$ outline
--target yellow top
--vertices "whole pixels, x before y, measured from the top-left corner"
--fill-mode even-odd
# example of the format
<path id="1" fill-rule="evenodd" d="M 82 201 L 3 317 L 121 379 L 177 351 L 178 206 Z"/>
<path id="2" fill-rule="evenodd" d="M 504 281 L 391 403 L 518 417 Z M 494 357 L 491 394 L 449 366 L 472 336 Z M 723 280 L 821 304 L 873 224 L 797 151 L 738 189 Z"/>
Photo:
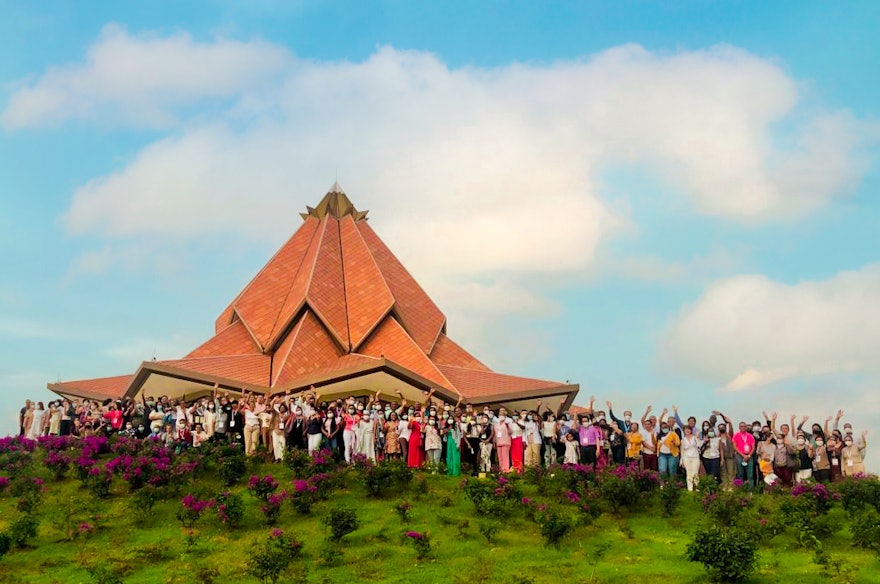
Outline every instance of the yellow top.
<path id="1" fill-rule="evenodd" d="M 675 431 L 670 431 L 666 436 L 658 441 L 658 454 L 660 451 L 660 447 L 664 445 L 668 447 L 672 456 L 679 456 L 681 439 Z"/>
<path id="2" fill-rule="evenodd" d="M 639 432 L 630 432 L 626 434 L 627 442 L 626 456 L 629 458 L 635 458 L 639 456 L 641 452 L 642 437 Z"/>

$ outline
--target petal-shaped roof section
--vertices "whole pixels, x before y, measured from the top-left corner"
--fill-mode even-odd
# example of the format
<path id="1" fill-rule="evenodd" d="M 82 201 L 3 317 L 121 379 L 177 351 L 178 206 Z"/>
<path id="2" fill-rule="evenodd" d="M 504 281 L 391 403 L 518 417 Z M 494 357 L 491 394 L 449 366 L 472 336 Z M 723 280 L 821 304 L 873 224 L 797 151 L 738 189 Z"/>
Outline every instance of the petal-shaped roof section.
<path id="1" fill-rule="evenodd" d="M 241 381 L 245 384 L 259 385 L 264 386 L 268 385 L 270 374 L 270 363 L 271 359 L 268 355 L 257 354 L 255 355 L 244 355 L 192 358 L 158 361 L 162 364 L 167 366 Z"/>
<path id="2" fill-rule="evenodd" d="M 99 399 L 118 398 L 122 396 L 129 386 L 134 376 L 132 375 L 124 375 L 111 377 L 61 382 L 49 384 L 46 386 L 53 391 L 60 394 L 77 396 L 92 399 Z"/>
<path id="3" fill-rule="evenodd" d="M 251 331 L 262 349 L 267 349 L 275 325 L 296 276 L 302 264 L 312 238 L 319 224 L 317 219 L 307 218 L 305 222 L 281 248 L 251 282 L 234 303 L 235 310 Z"/>
<path id="4" fill-rule="evenodd" d="M 340 232 L 342 248 L 345 294 L 351 350 L 355 351 L 394 305 L 394 298 L 351 216 L 345 216 L 340 221 Z"/>
<path id="5" fill-rule="evenodd" d="M 424 353 L 429 353 L 442 330 L 446 320 L 444 315 L 395 256 L 387 247 L 365 221 L 361 221 L 356 224 L 386 281 L 395 299 L 395 311 L 399 316 L 405 329 Z"/>
<path id="6" fill-rule="evenodd" d="M 311 283 L 319 250 L 321 249 L 329 220 L 324 220 L 320 224 L 312 238 L 307 251 L 287 294 L 272 332 L 268 347 L 275 347 L 286 331 L 290 327 L 291 321 L 306 302 L 306 296 Z"/>
<path id="7" fill-rule="evenodd" d="M 325 222 L 325 229 L 318 253 L 307 296 L 307 301 L 316 314 L 323 322 L 346 353 L 350 348 L 345 297 L 342 252 L 338 221 L 330 217 L 326 217 L 321 221 Z"/>
<path id="8" fill-rule="evenodd" d="M 463 367 L 480 370 L 489 371 L 488 367 L 473 356 L 444 334 L 442 332 L 436 342 L 430 355 L 431 360 L 437 364 Z"/>
<path id="9" fill-rule="evenodd" d="M 187 355 L 186 358 L 206 357 L 232 355 L 259 354 L 261 349 L 256 343 L 241 320 L 237 320 Z"/>
<path id="10" fill-rule="evenodd" d="M 322 323 L 315 317 L 311 311 L 306 310 L 300 318 L 291 332 L 279 348 L 274 358 L 273 367 L 277 373 L 273 373 L 273 386 L 283 385 L 294 379 L 308 374 L 315 370 L 337 361 L 342 354 Z"/>
<path id="11" fill-rule="evenodd" d="M 388 315 L 361 348 L 360 353 L 374 357 L 384 357 L 441 386 L 454 391 L 455 387 L 430 360 L 424 352 L 407 333 L 394 317 Z"/>
<path id="12" fill-rule="evenodd" d="M 557 382 L 507 375 L 485 370 L 481 370 L 445 365 L 438 365 L 438 369 L 453 383 L 455 387 L 465 398 L 470 399 L 500 396 L 552 388 L 566 388 L 566 386 Z"/>

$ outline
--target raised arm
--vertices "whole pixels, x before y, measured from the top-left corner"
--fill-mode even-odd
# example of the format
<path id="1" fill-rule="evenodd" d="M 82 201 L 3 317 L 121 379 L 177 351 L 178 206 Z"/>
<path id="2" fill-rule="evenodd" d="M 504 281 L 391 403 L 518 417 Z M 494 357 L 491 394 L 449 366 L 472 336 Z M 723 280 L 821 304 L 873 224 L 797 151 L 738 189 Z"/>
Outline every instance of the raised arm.
<path id="1" fill-rule="evenodd" d="M 641 418 L 641 427 L 644 428 L 647 419 L 652 410 L 652 406 L 650 404 Z"/>
<path id="2" fill-rule="evenodd" d="M 824 432 L 826 437 L 830 435 L 829 427 L 829 423 L 832 419 L 832 416 L 828 416 L 825 421 L 824 426 Z"/>
<path id="3" fill-rule="evenodd" d="M 713 410 L 713 414 L 722 418 L 727 426 L 730 434 L 734 433 L 732 431 L 733 429 L 732 424 L 730 420 L 726 415 L 719 411 L 715 410 Z"/>
<path id="4" fill-rule="evenodd" d="M 834 419 L 832 430 L 838 430 L 839 428 L 839 423 L 844 414 L 844 412 L 842 409 L 838 409 L 838 410 Z"/>
<path id="5" fill-rule="evenodd" d="M 624 421 L 618 418 L 614 415 L 611 401 L 606 401 L 606 405 L 608 409 L 608 415 L 612 421 L 616 422 L 619 426 L 624 426 Z"/>
<path id="6" fill-rule="evenodd" d="M 679 413 L 677 405 L 673 405 L 674 417 L 676 423 L 679 428 L 683 431 L 685 425 L 679 415 Z"/>

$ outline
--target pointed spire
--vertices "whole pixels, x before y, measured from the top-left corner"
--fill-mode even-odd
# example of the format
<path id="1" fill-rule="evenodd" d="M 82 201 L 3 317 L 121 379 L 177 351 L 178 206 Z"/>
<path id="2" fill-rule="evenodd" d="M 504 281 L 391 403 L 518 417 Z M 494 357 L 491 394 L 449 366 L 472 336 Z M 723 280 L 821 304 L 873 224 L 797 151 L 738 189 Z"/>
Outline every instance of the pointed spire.
<path id="1" fill-rule="evenodd" d="M 341 218 L 346 215 L 351 215 L 356 222 L 365 219 L 368 211 L 358 211 L 350 201 L 338 182 L 334 182 L 330 189 L 315 208 L 307 206 L 307 212 L 299 214 L 304 220 L 311 216 L 320 219 L 328 215 L 330 215 L 336 218 Z"/>

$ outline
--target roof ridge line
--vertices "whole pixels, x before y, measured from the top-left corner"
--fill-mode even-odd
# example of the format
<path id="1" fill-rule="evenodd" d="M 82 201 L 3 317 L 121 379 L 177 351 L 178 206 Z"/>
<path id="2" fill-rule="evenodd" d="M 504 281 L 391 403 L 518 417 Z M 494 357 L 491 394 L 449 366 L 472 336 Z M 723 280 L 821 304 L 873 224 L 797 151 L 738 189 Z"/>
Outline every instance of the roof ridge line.
<path id="1" fill-rule="evenodd" d="M 343 304 L 346 323 L 345 325 L 347 337 L 347 347 L 345 347 L 346 354 L 350 353 L 352 348 L 351 335 L 351 329 L 348 310 L 348 303 L 345 270 L 345 251 L 343 247 L 342 234 L 342 219 L 337 219 L 337 231 L 339 242 L 339 254 L 341 267 L 342 289 Z M 333 184 L 338 186 L 338 182 Z"/>
<path id="2" fill-rule="evenodd" d="M 561 382 L 540 378 L 532 377 L 528 377 L 497 372 L 493 370 L 483 370 L 466 367 L 436 363 L 436 367 L 447 367 L 469 371 L 472 371 L 480 373 L 496 375 L 500 376 L 538 381 L 560 385 L 569 385 Z"/>
<path id="3" fill-rule="evenodd" d="M 302 315 L 297 323 L 296 322 L 285 339 L 286 341 L 291 335 L 295 335 L 291 342 L 285 355 L 280 355 L 273 353 L 273 357 L 272 368 L 274 369 L 275 360 L 274 359 L 276 356 L 280 358 L 280 363 L 278 373 L 276 376 L 274 371 L 270 371 L 270 386 L 274 387 L 275 382 L 280 376 L 283 373 L 286 362 L 295 344 L 303 326 L 308 310 L 303 311 L 298 311 Z"/>

